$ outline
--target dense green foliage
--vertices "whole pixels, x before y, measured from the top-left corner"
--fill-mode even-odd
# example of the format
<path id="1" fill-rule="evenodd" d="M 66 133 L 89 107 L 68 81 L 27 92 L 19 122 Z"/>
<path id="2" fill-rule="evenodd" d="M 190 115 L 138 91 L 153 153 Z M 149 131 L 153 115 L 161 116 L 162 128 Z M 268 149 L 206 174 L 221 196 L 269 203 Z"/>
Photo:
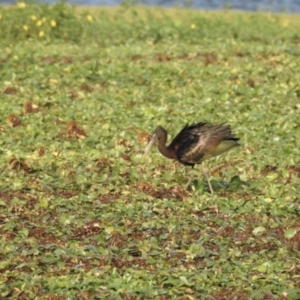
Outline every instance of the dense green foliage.
<path id="1" fill-rule="evenodd" d="M 299 17 L 266 13 L 206 12 L 178 9 L 170 10 L 122 7 L 111 9 L 76 9 L 62 3 L 52 6 L 22 3 L 8 7 L 0 7 L 0 95 L 1 99 L 0 150 L 0 299 L 219 299 L 270 299 L 277 296 L 298 299 L 300 292 L 300 223 L 299 219 L 300 147 L 300 48 Z M 241 140 L 241 148 L 205 163 L 211 174 L 215 195 L 211 195 L 200 169 L 189 189 L 184 187 L 192 170 L 165 158 L 154 148 L 143 161 L 142 155 L 151 133 L 158 124 L 169 130 L 169 141 L 185 124 L 199 121 L 214 123 L 228 122 Z"/>

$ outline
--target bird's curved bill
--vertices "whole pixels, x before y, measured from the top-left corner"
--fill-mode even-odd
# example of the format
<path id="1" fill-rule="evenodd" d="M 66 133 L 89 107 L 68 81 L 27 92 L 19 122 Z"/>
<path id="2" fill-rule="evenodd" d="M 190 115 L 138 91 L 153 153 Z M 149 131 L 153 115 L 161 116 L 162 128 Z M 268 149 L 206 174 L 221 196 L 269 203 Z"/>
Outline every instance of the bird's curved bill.
<path id="1" fill-rule="evenodd" d="M 156 133 L 154 133 L 149 143 L 145 149 L 144 153 L 143 158 L 147 155 L 152 146 L 155 142 L 157 137 Z"/>

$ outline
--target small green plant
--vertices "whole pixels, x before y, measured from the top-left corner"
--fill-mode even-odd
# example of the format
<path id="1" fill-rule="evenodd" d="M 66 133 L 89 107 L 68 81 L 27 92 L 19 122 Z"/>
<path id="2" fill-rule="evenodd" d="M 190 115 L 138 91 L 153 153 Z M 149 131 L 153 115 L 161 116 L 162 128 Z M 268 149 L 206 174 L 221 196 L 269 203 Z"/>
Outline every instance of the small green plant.
<path id="1" fill-rule="evenodd" d="M 0 9 L 0 21 L 1 39 L 9 41 L 19 41 L 32 39 L 52 41 L 56 39 L 59 39 L 67 41 L 78 42 L 82 37 L 86 28 L 94 22 L 94 18 L 90 14 L 84 13 L 80 14 L 76 13 L 74 6 L 68 5 L 66 1 L 62 0 L 52 5 L 42 4 L 36 4 L 33 2 L 17 2 L 16 5 L 9 7 Z"/>

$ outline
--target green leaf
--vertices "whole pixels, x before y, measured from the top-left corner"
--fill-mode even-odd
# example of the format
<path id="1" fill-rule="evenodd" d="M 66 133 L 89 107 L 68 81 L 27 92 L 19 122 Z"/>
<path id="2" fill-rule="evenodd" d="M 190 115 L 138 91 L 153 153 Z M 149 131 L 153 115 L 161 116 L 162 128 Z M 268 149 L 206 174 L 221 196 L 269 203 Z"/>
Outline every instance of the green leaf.
<path id="1" fill-rule="evenodd" d="M 264 263 L 260 265 L 256 268 L 259 272 L 263 273 L 267 272 L 270 266 L 271 265 L 267 262 Z"/>
<path id="2" fill-rule="evenodd" d="M 255 228 L 254 228 L 252 232 L 253 234 L 257 236 L 258 235 L 259 235 L 263 234 L 266 230 L 266 228 L 262 226 L 260 226 Z"/>
<path id="3" fill-rule="evenodd" d="M 112 234 L 113 231 L 115 231 L 115 227 L 113 226 L 109 226 L 105 228 L 104 231 L 108 234 Z"/>
<path id="4" fill-rule="evenodd" d="M 60 224 L 61 223 L 64 225 L 69 225 L 71 223 L 72 219 L 73 218 L 69 215 L 65 214 L 61 214 L 59 217 Z"/>
<path id="5" fill-rule="evenodd" d="M 22 228 L 22 229 L 18 231 L 20 232 L 18 232 L 21 237 L 23 238 L 27 238 L 29 234 L 29 230 L 26 228 Z"/>
<path id="6" fill-rule="evenodd" d="M 190 253 L 200 256 L 203 256 L 201 257 L 205 256 L 205 248 L 201 245 L 193 243 L 193 244 L 190 245 L 189 250 Z"/>
<path id="7" fill-rule="evenodd" d="M 267 173 L 266 179 L 270 182 L 271 182 L 277 179 L 279 175 L 278 174 L 277 172 L 272 172 L 268 174 Z"/>
<path id="8" fill-rule="evenodd" d="M 46 198 L 42 198 L 39 203 L 41 208 L 47 208 L 48 206 L 48 200 Z"/>
<path id="9" fill-rule="evenodd" d="M 290 228 L 288 229 L 284 232 L 284 234 L 285 238 L 289 239 L 293 238 L 297 233 L 299 231 L 295 228 Z"/>

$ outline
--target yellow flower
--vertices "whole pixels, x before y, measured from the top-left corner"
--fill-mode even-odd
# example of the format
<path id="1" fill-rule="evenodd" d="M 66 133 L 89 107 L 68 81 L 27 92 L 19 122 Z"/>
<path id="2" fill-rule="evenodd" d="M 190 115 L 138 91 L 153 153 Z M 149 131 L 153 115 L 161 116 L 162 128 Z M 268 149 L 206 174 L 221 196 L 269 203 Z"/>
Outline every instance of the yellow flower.
<path id="1" fill-rule="evenodd" d="M 26 4 L 23 2 L 18 2 L 17 5 L 18 8 L 22 9 L 26 7 Z"/>
<path id="2" fill-rule="evenodd" d="M 42 24 L 42 20 L 39 20 L 39 22 L 38 20 L 36 24 L 39 28 Z"/>
<path id="3" fill-rule="evenodd" d="M 0 21 L 2 19 L 2 15 L 0 13 Z"/>
<path id="4" fill-rule="evenodd" d="M 190 28 L 191 26 L 191 29 L 195 29 L 196 27 L 196 25 L 195 24 L 191 24 Z"/>
<path id="5" fill-rule="evenodd" d="M 58 82 L 58 80 L 54 78 L 50 78 L 49 81 L 50 84 L 52 85 L 56 85 Z"/>
<path id="6" fill-rule="evenodd" d="M 43 37 L 45 33 L 43 32 L 45 31 L 40 31 L 39 33 L 39 37 Z"/>
<path id="7" fill-rule="evenodd" d="M 45 23 L 47 19 L 44 17 L 42 19 L 43 24 L 44 23 Z"/>
<path id="8" fill-rule="evenodd" d="M 28 31 L 28 29 L 29 29 L 27 25 L 23 25 L 23 29 L 26 31 Z"/>
<path id="9" fill-rule="evenodd" d="M 283 20 L 285 21 L 281 21 L 283 22 L 281 23 L 283 27 L 288 27 L 290 22 L 288 21 L 290 20 Z"/>
<path id="10" fill-rule="evenodd" d="M 16 55 L 12 57 L 15 59 L 13 60 L 18 60 L 18 56 Z"/>
<path id="11" fill-rule="evenodd" d="M 93 17 L 91 15 L 87 15 L 87 19 L 89 22 L 93 22 Z"/>
<path id="12" fill-rule="evenodd" d="M 50 23 L 51 27 L 56 27 L 56 25 L 57 25 L 55 20 L 51 20 Z"/>
<path id="13" fill-rule="evenodd" d="M 35 21 L 36 19 L 37 21 L 37 17 L 35 15 L 31 15 L 31 20 Z"/>

